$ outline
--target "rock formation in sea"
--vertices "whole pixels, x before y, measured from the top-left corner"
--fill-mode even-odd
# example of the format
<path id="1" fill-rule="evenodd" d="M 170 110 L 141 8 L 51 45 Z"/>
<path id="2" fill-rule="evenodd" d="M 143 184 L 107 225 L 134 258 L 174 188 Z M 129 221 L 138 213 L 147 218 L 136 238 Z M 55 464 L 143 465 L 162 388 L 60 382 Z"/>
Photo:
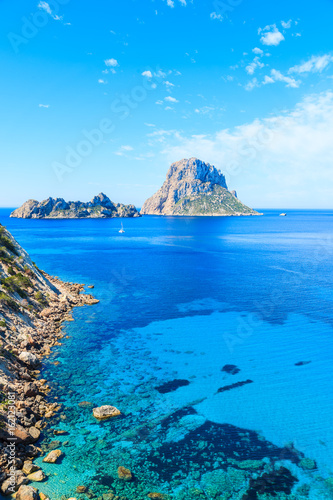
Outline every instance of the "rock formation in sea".
<path id="1" fill-rule="evenodd" d="M 52 219 L 57 218 L 61 219 L 92 218 L 104 218 L 127 217 L 139 217 L 140 215 L 134 205 L 126 205 L 112 202 L 105 194 L 101 193 L 87 203 L 78 201 L 74 202 L 71 201 L 67 202 L 62 198 L 49 198 L 41 202 L 34 200 L 29 200 L 20 207 L 12 212 L 10 217 L 36 219 Z"/>
<path id="2" fill-rule="evenodd" d="M 27 498 L 25 484 L 31 480 L 37 481 L 44 477 L 42 471 L 32 478 L 31 475 L 40 469 L 32 464 L 31 459 L 39 455 L 40 449 L 36 444 L 48 421 L 62 406 L 57 402 L 52 402 L 47 395 L 50 389 L 46 380 L 37 378 L 42 357 L 50 354 L 52 347 L 58 345 L 64 334 L 62 330 L 62 322 L 71 319 L 71 311 L 74 306 L 90 305 L 99 302 L 91 296 L 82 294 L 84 285 L 65 283 L 48 275 L 37 268 L 28 255 L 7 230 L 0 223 L 0 487 L 1 495 L 11 495 L 20 488 L 17 498 Z M 13 480 L 11 465 L 15 468 L 15 480 Z M 13 441 L 15 445 L 15 456 L 13 461 Z"/>
<path id="3" fill-rule="evenodd" d="M 236 191 L 229 192 L 225 177 L 222 173 L 213 166 L 196 158 L 190 158 L 172 164 L 167 174 L 166 180 L 161 188 L 150 198 L 145 202 L 141 210 L 141 214 L 159 215 L 202 216 L 215 216 L 232 215 L 236 216 L 245 215 L 260 215 L 259 213 L 243 204 L 238 200 Z"/>

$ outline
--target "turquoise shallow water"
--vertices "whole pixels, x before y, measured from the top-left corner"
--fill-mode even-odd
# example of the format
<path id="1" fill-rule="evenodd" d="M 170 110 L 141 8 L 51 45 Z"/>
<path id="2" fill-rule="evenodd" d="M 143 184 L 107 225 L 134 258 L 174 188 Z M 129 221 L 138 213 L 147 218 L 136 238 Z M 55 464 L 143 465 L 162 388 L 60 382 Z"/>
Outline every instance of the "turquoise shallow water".
<path id="1" fill-rule="evenodd" d="M 112 490 L 115 494 L 129 498 L 146 498 L 151 490 L 167 494 L 176 499 L 195 498 L 251 499 L 274 498 L 254 491 L 253 481 L 259 476 L 286 466 L 295 479 L 288 491 L 275 485 L 268 494 L 276 493 L 281 498 L 332 499 L 329 478 L 333 477 L 332 345 L 333 253 L 332 226 L 333 212 L 291 212 L 283 219 L 273 210 L 258 218 L 167 218 L 149 217 L 125 221 L 125 236 L 118 235 L 119 220 L 76 221 L 35 221 L 8 219 L 8 211 L 0 210 L 0 219 L 28 251 L 41 268 L 64 279 L 95 285 L 94 295 L 101 300 L 97 306 L 75 309 L 75 322 L 65 325 L 68 338 L 46 363 L 43 376 L 52 382 L 53 390 L 63 404 L 63 412 L 52 423 L 52 427 L 67 430 L 67 436 L 56 437 L 50 432 L 45 433 L 42 447 L 62 446 L 64 457 L 61 465 L 42 465 L 50 478 L 39 488 L 53 499 L 74 496 L 77 485 L 84 484 L 97 496 Z M 120 419 L 98 424 L 92 416 L 92 406 L 112 403 L 124 413 Z M 126 485 L 117 479 L 118 465 L 130 467 L 136 480 Z M 299 463 L 304 456 L 316 460 L 317 470 L 303 470 Z M 283 484 L 283 477 L 279 476 L 277 483 Z"/>

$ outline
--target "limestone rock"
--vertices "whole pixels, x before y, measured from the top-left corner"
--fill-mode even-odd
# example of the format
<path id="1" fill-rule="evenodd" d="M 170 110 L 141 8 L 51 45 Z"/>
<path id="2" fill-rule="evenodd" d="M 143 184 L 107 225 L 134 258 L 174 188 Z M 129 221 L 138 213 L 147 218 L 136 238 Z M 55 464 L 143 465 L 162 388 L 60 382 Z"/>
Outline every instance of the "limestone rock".
<path id="1" fill-rule="evenodd" d="M 208 216 L 213 215 L 259 215 L 257 212 L 242 204 L 237 198 L 235 192 L 229 192 L 224 175 L 213 166 L 200 160 L 195 158 L 185 159 L 172 164 L 167 174 L 166 180 L 161 189 L 145 202 L 141 210 L 141 214 L 164 215 L 182 215 L 193 216 L 204 215 Z"/>
<path id="2" fill-rule="evenodd" d="M 43 460 L 43 462 L 50 463 L 56 463 L 58 460 L 63 454 L 61 451 L 62 450 L 52 450 Z"/>
<path id="3" fill-rule="evenodd" d="M 128 469 L 122 466 L 118 467 L 118 478 L 122 480 L 127 482 L 132 481 L 133 477 L 131 471 Z"/>
<path id="4" fill-rule="evenodd" d="M 78 487 L 77 485 L 76 492 L 79 493 L 84 493 L 86 492 L 88 488 L 86 486 L 80 485 Z"/>
<path id="5" fill-rule="evenodd" d="M 40 430 L 33 426 L 29 428 L 29 433 L 31 437 L 31 441 L 29 441 L 33 443 L 37 442 L 40 436 Z"/>
<path id="6" fill-rule="evenodd" d="M 16 500 L 39 500 L 39 496 L 38 493 L 36 489 L 30 486 L 24 485 L 22 485 L 19 489 L 16 496 Z"/>
<path id="7" fill-rule="evenodd" d="M 40 492 L 39 494 L 40 500 L 49 500 L 47 496 L 48 495 L 43 494 L 45 493 Z"/>
<path id="8" fill-rule="evenodd" d="M 96 419 L 101 420 L 103 420 L 115 417 L 121 415 L 121 413 L 116 407 L 108 405 L 104 405 L 100 407 L 98 407 L 93 409 L 93 415 Z"/>
<path id="9" fill-rule="evenodd" d="M 38 367 L 40 363 L 40 361 L 37 356 L 32 353 L 27 351 L 23 351 L 19 356 L 19 359 L 25 363 L 33 368 Z"/>
<path id="10" fill-rule="evenodd" d="M 40 467 L 34 464 L 30 461 L 25 461 L 23 466 L 22 471 L 27 475 L 29 475 L 39 470 L 40 468 Z"/>
<path id="11" fill-rule="evenodd" d="M 76 202 L 71 201 L 67 202 L 61 198 L 52 199 L 51 197 L 46 200 L 39 202 L 35 200 L 29 200 L 20 207 L 11 213 L 10 217 L 23 218 L 35 218 L 33 219 L 56 218 L 64 219 L 71 218 L 103 218 L 126 217 L 139 217 L 140 215 L 134 205 L 125 205 L 117 203 L 113 203 L 105 194 L 101 193 L 95 197 L 88 203 L 78 201 Z"/>
<path id="12" fill-rule="evenodd" d="M 41 470 L 39 470 L 33 473 L 28 475 L 28 479 L 31 481 L 35 482 L 39 482 L 43 481 L 46 477 L 45 473 Z"/>
<path id="13" fill-rule="evenodd" d="M 16 477 L 15 481 L 12 480 L 14 479 L 10 477 L 3 482 L 1 486 L 1 493 L 5 496 L 11 495 L 12 493 L 20 488 L 20 486 L 27 484 L 29 481 L 24 475 L 19 473 Z"/>

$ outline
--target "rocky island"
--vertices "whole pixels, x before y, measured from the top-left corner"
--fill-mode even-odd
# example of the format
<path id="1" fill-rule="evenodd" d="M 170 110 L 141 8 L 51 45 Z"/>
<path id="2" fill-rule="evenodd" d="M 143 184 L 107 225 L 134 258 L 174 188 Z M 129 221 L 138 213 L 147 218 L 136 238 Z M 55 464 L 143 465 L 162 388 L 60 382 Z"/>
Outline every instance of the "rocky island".
<path id="1" fill-rule="evenodd" d="M 105 194 L 101 193 L 86 203 L 80 201 L 74 202 L 71 201 L 67 202 L 62 198 L 49 198 L 41 202 L 34 200 L 29 200 L 20 207 L 12 212 L 10 217 L 34 219 L 71 219 L 94 218 L 138 217 L 141 216 L 134 205 L 126 205 L 118 203 L 113 203 Z"/>
<path id="2" fill-rule="evenodd" d="M 188 159 L 184 159 L 172 164 L 167 174 L 166 180 L 161 188 L 150 198 L 145 202 L 141 210 L 141 214 L 157 215 L 190 216 L 241 216 L 262 215 L 240 202 L 235 191 L 229 192 L 225 177 L 222 173 L 213 166 L 200 160 L 195 158 Z"/>

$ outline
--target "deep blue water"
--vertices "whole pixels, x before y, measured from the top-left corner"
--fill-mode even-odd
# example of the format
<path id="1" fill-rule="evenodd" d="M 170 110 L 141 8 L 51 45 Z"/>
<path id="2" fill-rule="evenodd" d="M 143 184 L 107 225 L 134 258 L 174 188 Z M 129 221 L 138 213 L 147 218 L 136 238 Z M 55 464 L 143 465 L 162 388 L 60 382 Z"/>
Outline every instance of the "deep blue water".
<path id="1" fill-rule="evenodd" d="M 279 217 L 279 211 L 263 210 L 263 217 L 222 217 L 174 218 L 148 217 L 124 220 L 125 234 L 119 235 L 120 220 L 62 220 L 48 221 L 9 219 L 9 209 L 0 209 L 0 222 L 6 226 L 42 269 L 65 280 L 95 285 L 94 294 L 100 301 L 99 305 L 75 309 L 73 321 L 65 327 L 70 337 L 48 361 L 43 376 L 51 380 L 64 406 L 63 419 L 54 424 L 69 431 L 69 436 L 58 439 L 71 441 L 56 475 L 49 465 L 50 477 L 44 489 L 53 499 L 63 494 L 74 496 L 76 485 L 87 483 L 93 489 L 112 487 L 119 495 L 124 487 L 115 480 L 118 465 L 130 466 L 138 479 L 123 492 L 129 498 L 144 498 L 148 490 L 172 494 L 177 498 L 191 498 L 192 488 L 202 490 L 207 498 L 216 498 L 219 492 L 209 493 L 213 483 L 223 482 L 223 471 L 232 460 L 258 459 L 277 460 L 288 459 L 289 466 L 303 483 L 311 484 L 310 498 L 332 498 L 323 483 L 333 472 L 332 344 L 333 254 L 333 211 L 288 211 L 288 217 Z M 94 422 L 90 409 L 77 406 L 82 400 L 95 404 L 115 404 L 123 413 L 123 419 L 101 424 Z M 306 471 L 304 478 L 284 447 L 292 442 L 296 451 L 317 461 L 320 481 Z M 177 380 L 187 383 L 171 392 L 160 393 L 156 388 Z M 235 365 L 239 370 L 235 375 L 220 370 L 227 364 Z M 233 493 L 229 498 L 243 498 Z M 55 357 L 61 364 L 54 365 Z"/>

